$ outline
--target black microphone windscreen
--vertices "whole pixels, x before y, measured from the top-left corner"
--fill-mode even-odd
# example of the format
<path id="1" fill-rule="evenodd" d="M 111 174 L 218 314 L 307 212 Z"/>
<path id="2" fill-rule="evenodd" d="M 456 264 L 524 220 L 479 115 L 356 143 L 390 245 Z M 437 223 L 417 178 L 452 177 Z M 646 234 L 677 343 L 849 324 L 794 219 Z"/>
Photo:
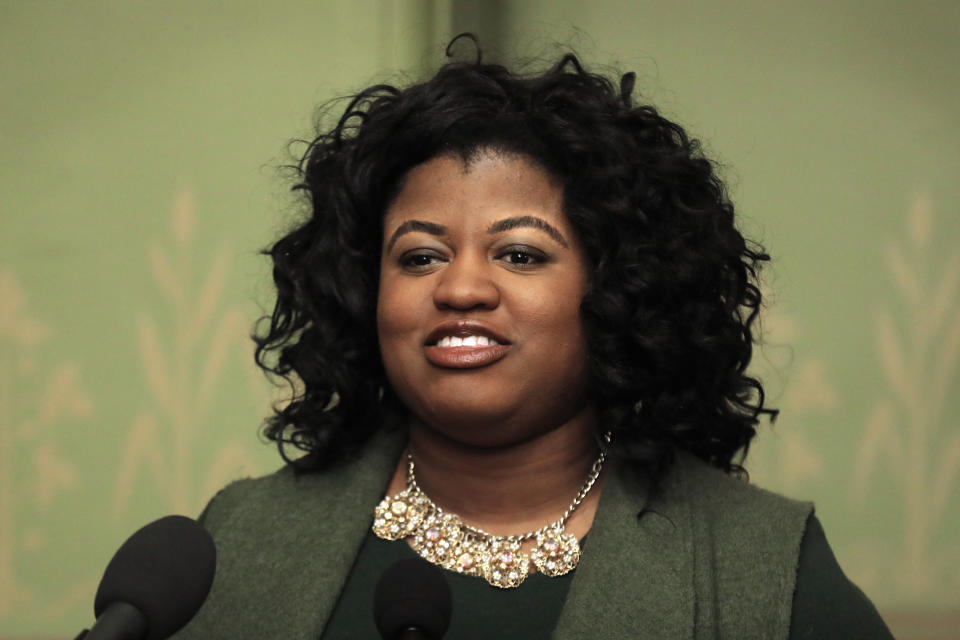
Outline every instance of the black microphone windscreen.
<path id="1" fill-rule="evenodd" d="M 440 639 L 449 627 L 452 607 L 452 599 L 449 586 L 440 569 L 418 558 L 410 558 L 398 561 L 386 569 L 378 581 L 374 596 L 374 621 L 382 637 L 391 640 L 400 632 L 414 626 L 423 631 L 427 638 Z"/>
<path id="2" fill-rule="evenodd" d="M 206 599 L 213 581 L 216 563 L 216 550 L 210 534 L 196 521 L 183 516 L 167 516 L 145 526 L 133 534 L 117 551 L 106 568 L 95 598 L 94 610 L 97 617 L 113 602 L 125 602 L 137 608 L 145 617 L 148 625 L 145 640 L 162 640 L 173 634 L 193 617 Z"/>

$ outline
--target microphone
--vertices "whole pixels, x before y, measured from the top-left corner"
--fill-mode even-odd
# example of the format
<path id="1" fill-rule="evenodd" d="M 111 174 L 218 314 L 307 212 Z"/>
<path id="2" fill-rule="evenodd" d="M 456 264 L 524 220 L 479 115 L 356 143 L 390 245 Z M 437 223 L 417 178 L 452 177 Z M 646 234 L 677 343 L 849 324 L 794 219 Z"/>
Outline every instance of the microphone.
<path id="1" fill-rule="evenodd" d="M 97 590 L 94 606 L 96 622 L 92 628 L 77 637 L 86 640 L 165 640 L 192 619 L 207 597 L 214 577 L 216 562 L 216 550 L 211 535 L 195 520 L 182 516 L 170 515 L 148 524 L 137 531 L 119 548 L 109 563 Z"/>
<path id="2" fill-rule="evenodd" d="M 409 558 L 398 561 L 386 569 L 377 583 L 374 595 L 374 621 L 383 640 L 440 640 L 449 626 L 452 608 L 452 600 L 450 588 L 440 569 L 418 558 Z"/>

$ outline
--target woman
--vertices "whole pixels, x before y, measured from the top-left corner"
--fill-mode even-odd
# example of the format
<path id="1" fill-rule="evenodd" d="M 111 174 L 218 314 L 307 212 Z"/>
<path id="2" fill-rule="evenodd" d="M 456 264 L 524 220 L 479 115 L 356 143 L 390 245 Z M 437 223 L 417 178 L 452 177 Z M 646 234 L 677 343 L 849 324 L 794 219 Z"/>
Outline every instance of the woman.
<path id="1" fill-rule="evenodd" d="M 772 416 L 759 382 L 746 375 L 760 295 L 756 269 L 769 257 L 739 234 L 723 185 L 682 128 L 632 100 L 634 74 L 625 74 L 617 88 L 567 55 L 543 74 L 526 77 L 480 61 L 474 63 L 449 63 L 427 82 L 401 89 L 379 84 L 356 95 L 332 131 L 318 135 L 303 157 L 297 187 L 308 196 L 312 214 L 271 248 L 278 298 L 269 326 L 258 337 L 258 361 L 266 370 L 295 381 L 301 392 L 271 419 L 266 432 L 286 453 L 292 444 L 304 453 L 273 476 L 231 484 L 210 503 L 203 518 L 218 543 L 218 570 L 211 597 L 181 637 L 375 637 L 371 609 L 373 582 L 393 561 L 416 553 L 444 569 L 455 595 L 450 637 L 685 638 L 890 637 L 875 610 L 837 567 L 810 505 L 774 496 L 735 478 L 761 416 Z"/>

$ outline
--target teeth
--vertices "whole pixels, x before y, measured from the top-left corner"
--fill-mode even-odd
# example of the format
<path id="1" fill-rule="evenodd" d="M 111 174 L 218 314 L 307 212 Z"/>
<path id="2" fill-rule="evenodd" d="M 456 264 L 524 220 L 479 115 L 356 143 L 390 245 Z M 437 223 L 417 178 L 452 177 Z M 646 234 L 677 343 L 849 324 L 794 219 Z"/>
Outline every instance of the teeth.
<path id="1" fill-rule="evenodd" d="M 482 336 L 471 335 L 466 337 L 452 336 L 445 336 L 439 339 L 436 346 L 441 347 L 454 347 L 465 346 L 469 347 L 478 346 L 495 346 L 499 344 L 495 339 Z"/>

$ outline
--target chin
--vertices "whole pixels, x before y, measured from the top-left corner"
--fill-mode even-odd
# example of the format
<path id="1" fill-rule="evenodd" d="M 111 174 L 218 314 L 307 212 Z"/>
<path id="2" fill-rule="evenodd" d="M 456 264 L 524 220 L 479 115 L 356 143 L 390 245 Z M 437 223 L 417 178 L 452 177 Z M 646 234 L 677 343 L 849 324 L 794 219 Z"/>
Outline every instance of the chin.
<path id="1" fill-rule="evenodd" d="M 512 412 L 480 404 L 472 406 L 461 404 L 453 406 L 431 406 L 428 411 L 411 411 L 424 424 L 433 430 L 442 433 L 455 440 L 468 444 L 480 446 L 493 446 L 502 441 L 504 434 L 510 430 Z"/>
<path id="2" fill-rule="evenodd" d="M 508 421 L 516 412 L 492 407 L 488 404 L 465 405 L 461 403 L 453 406 L 431 406 L 429 411 L 424 416 L 433 426 L 450 425 L 457 429 L 465 429 L 487 431 L 494 429 Z M 443 426 L 443 431 L 449 430 L 450 427 Z"/>
<path id="3" fill-rule="evenodd" d="M 549 425 L 559 424 L 557 420 L 544 416 L 539 419 L 528 416 L 519 415 L 514 411 L 503 410 L 499 411 L 486 410 L 466 411 L 462 406 L 450 411 L 433 411 L 421 421 L 429 428 L 462 445 L 481 448 L 496 448 L 525 442 L 550 430 Z"/>

